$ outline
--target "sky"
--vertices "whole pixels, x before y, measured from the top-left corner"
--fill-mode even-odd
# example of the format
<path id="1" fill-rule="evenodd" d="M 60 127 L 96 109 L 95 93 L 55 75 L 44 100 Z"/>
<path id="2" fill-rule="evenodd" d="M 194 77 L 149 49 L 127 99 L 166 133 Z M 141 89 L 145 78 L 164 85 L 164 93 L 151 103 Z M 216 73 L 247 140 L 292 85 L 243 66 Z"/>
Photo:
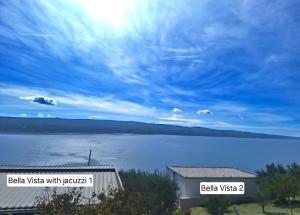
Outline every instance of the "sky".
<path id="1" fill-rule="evenodd" d="M 54 117 L 65 118 L 124 120 L 236 130 L 300 136 L 300 12 L 300 2 L 296 0 L 225 0 L 219 1 L 209 0 L 174 0 L 170 1 L 156 0 L 143 1 L 137 0 L 112 0 L 108 1 L 94 0 L 44 0 L 0 0 L 0 115 L 5 116 L 50 118 Z"/>

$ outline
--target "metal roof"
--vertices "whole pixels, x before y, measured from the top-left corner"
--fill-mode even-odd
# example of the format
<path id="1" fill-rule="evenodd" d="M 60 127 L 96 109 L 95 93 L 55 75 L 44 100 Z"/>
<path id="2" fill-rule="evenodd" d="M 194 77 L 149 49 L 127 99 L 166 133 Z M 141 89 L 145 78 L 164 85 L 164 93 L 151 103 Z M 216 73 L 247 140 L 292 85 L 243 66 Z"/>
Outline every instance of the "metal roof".
<path id="1" fill-rule="evenodd" d="M 46 188 L 40 187 L 7 187 L 7 174 L 15 173 L 38 174 L 53 174 L 57 173 L 60 174 L 65 173 L 88 174 L 92 174 L 94 177 L 94 187 L 83 187 L 81 191 L 83 198 L 84 196 L 83 204 L 88 203 L 88 198 L 90 198 L 94 192 L 99 193 L 107 190 L 109 186 L 113 189 L 122 189 L 122 183 L 116 170 L 111 166 L 49 166 L 45 167 L 37 166 L 0 166 L 0 213 L 5 211 L 14 210 L 12 211 L 18 210 L 20 211 L 32 208 L 34 208 L 35 204 L 35 199 L 37 196 L 41 196 L 45 194 Z M 64 187 L 57 187 L 56 189 L 58 193 L 62 193 L 70 190 L 70 188 Z"/>
<path id="2" fill-rule="evenodd" d="M 256 176 L 257 175 L 251 173 L 234 168 L 226 167 L 188 167 L 174 166 L 170 166 L 166 168 L 168 168 L 171 170 L 184 177 L 191 178 L 255 178 Z"/>
<path id="3" fill-rule="evenodd" d="M 36 172 L 34 171 L 43 172 L 78 172 L 82 171 L 86 172 L 93 171 L 115 171 L 115 168 L 111 166 L 107 165 L 102 165 L 88 166 L 84 165 L 80 166 L 34 166 L 20 166 L 4 165 L 0 165 L 0 172 L 12 172 L 16 173 L 21 172 L 27 172 L 31 171 Z"/>

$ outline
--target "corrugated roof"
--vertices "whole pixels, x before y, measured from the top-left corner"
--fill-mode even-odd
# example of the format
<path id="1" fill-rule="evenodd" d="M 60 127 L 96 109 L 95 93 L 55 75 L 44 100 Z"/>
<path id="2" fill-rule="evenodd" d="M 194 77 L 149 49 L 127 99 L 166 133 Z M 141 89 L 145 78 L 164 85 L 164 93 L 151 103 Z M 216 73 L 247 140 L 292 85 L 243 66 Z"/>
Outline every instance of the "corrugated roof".
<path id="1" fill-rule="evenodd" d="M 30 166 L 32 167 L 24 166 L 0 166 L 0 212 L 10 209 L 24 209 L 33 208 L 35 205 L 35 199 L 37 196 L 41 196 L 45 193 L 46 189 L 42 187 L 7 187 L 7 173 L 18 173 L 35 174 L 33 173 L 41 174 L 45 174 L 49 173 L 54 174 L 56 173 L 61 174 L 64 172 L 68 173 L 83 174 L 92 174 L 94 177 L 94 187 L 85 187 L 81 189 L 82 195 L 85 199 L 82 203 L 88 203 L 88 199 L 92 196 L 93 192 L 99 193 L 102 192 L 110 187 L 114 189 L 118 189 L 122 188 L 122 184 L 117 171 L 113 167 L 109 166 L 81 166 L 77 167 L 73 166 L 54 166 L 50 167 Z M 70 188 L 64 187 L 59 187 L 55 190 L 60 193 L 66 192 Z"/>
<path id="2" fill-rule="evenodd" d="M 173 166 L 168 167 L 168 168 L 175 172 L 184 177 L 195 178 L 252 178 L 256 177 L 254 174 L 240 170 L 235 168 L 223 167 L 187 167 Z"/>
<path id="3" fill-rule="evenodd" d="M 83 166 L 85 165 L 79 166 L 20 166 L 4 165 L 0 165 L 0 172 L 26 172 L 30 171 L 47 172 L 61 172 L 59 171 L 66 172 L 70 171 L 73 172 L 82 171 L 86 172 L 91 171 L 113 171 L 115 170 L 114 167 L 107 165 Z"/>

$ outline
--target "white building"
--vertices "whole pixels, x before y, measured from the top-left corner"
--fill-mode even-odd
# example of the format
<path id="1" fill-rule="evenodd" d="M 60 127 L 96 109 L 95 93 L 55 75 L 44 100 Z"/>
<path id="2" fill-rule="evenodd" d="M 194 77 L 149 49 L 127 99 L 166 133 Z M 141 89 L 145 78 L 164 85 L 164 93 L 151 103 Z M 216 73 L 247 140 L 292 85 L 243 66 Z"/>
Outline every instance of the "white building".
<path id="1" fill-rule="evenodd" d="M 235 168 L 219 167 L 189 167 L 171 166 L 167 166 L 167 173 L 173 180 L 177 182 L 179 189 L 178 193 L 179 197 L 179 207 L 183 209 L 187 209 L 192 207 L 199 206 L 200 199 L 204 196 L 200 194 L 200 182 L 244 182 L 245 186 L 245 194 L 237 196 L 239 201 L 247 201 L 254 197 L 255 193 L 259 190 L 256 184 L 256 175 Z"/>
<path id="2" fill-rule="evenodd" d="M 116 169 L 111 166 L 0 166 L 0 214 L 8 214 L 9 212 L 13 214 L 34 214 L 36 211 L 36 197 L 44 195 L 46 188 L 42 187 L 7 187 L 7 175 L 16 174 L 34 174 L 43 175 L 54 174 L 59 175 L 61 174 L 84 175 L 88 174 L 93 176 L 93 187 L 83 187 L 81 190 L 83 200 L 82 204 L 88 204 L 88 200 L 92 197 L 93 193 L 99 194 L 101 192 L 106 191 L 110 188 L 115 189 L 122 189 L 123 187 L 120 178 Z M 57 193 L 62 193 L 66 192 L 70 189 L 66 187 L 57 187 L 56 189 Z"/>

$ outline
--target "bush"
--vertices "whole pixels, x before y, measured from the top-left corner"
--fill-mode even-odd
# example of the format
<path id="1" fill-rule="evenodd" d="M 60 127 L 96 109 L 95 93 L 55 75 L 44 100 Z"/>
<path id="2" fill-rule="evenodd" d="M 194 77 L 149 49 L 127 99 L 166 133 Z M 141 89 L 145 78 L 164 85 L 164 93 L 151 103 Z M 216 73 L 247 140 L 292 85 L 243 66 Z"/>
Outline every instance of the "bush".
<path id="1" fill-rule="evenodd" d="M 56 190 L 51 191 L 47 191 L 43 196 L 37 197 L 36 202 L 37 207 L 37 211 L 41 214 L 46 215 L 87 215 L 85 214 L 94 215 L 137 215 L 146 214 L 145 204 L 145 200 L 143 196 L 139 193 L 134 192 L 130 192 L 126 189 L 122 190 L 117 190 L 109 189 L 106 194 L 102 193 L 96 197 L 95 193 L 89 200 L 88 204 L 83 204 L 84 200 L 85 200 L 81 193 L 80 189 L 72 189 L 67 192 L 63 193 L 57 193 Z"/>
<path id="2" fill-rule="evenodd" d="M 81 208 L 79 205 L 82 198 L 80 190 L 76 189 L 72 189 L 65 193 L 60 194 L 58 194 L 55 188 L 54 190 L 47 190 L 44 195 L 36 198 L 36 201 L 37 209 L 41 214 L 46 215 L 58 214 L 61 215 L 67 214 L 71 215 L 80 214 L 81 210 Z"/>
<path id="3" fill-rule="evenodd" d="M 206 207 L 207 211 L 212 215 L 222 215 L 226 212 L 228 208 L 231 204 L 232 203 L 232 199 L 230 196 L 220 195 L 211 195 L 204 197 L 204 198 L 201 202 L 202 205 Z"/>
<path id="4" fill-rule="evenodd" d="M 182 210 L 178 209 L 174 211 L 173 214 L 174 215 L 191 215 L 191 214 L 190 210 L 184 211 L 180 211 Z"/>
<path id="5" fill-rule="evenodd" d="M 176 196 L 177 185 L 166 176 L 157 172 L 153 173 L 148 173 L 140 171 L 131 170 L 129 171 L 121 171 L 120 175 L 123 181 L 124 189 L 118 190 L 109 189 L 106 193 L 102 193 L 98 195 L 94 194 L 89 200 L 87 205 L 87 199 L 82 196 L 80 189 L 72 189 L 65 193 L 57 193 L 56 190 L 49 190 L 42 196 L 36 198 L 36 203 L 38 212 L 44 215 L 83 215 L 87 214 L 92 215 L 171 215 L 176 207 L 177 194 Z M 179 211 L 179 215 L 188 215 L 188 213 Z"/>

